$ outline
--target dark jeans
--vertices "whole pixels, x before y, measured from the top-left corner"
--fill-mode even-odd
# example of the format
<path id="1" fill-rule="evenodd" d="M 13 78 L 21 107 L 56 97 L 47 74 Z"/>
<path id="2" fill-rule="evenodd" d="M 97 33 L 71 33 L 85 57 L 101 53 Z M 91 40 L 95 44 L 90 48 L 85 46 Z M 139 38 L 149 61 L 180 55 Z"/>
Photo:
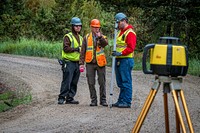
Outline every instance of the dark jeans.
<path id="1" fill-rule="evenodd" d="M 65 100 L 65 97 L 67 101 L 69 101 L 73 100 L 73 98 L 76 94 L 77 90 L 77 86 L 80 75 L 79 67 L 79 63 L 77 62 L 66 61 L 62 67 L 63 75 L 63 79 L 61 85 L 60 91 L 59 98 L 64 98 Z"/>
<path id="2" fill-rule="evenodd" d="M 106 68 L 104 67 L 100 67 L 96 64 L 88 64 L 90 63 L 86 64 L 86 72 L 87 80 L 89 88 L 91 101 L 93 103 L 97 103 L 97 98 L 95 86 L 96 73 L 96 71 L 98 76 L 98 80 L 100 95 L 100 103 L 102 103 L 106 102 L 106 81 L 105 77 L 106 73 Z"/>

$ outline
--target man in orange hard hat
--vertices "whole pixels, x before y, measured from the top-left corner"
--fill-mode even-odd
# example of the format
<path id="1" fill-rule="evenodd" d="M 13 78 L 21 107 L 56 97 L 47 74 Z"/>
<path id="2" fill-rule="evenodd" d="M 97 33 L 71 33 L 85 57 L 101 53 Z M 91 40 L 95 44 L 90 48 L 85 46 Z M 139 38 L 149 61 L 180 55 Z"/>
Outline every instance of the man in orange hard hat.
<path id="1" fill-rule="evenodd" d="M 100 22 L 98 19 L 92 19 L 90 23 L 91 32 L 87 34 L 84 38 L 81 49 L 81 53 L 79 62 L 80 66 L 80 69 L 84 68 L 84 64 L 86 64 L 86 72 L 87 82 L 89 87 L 91 102 L 90 106 L 97 106 L 97 101 L 98 103 L 95 86 L 96 73 L 96 71 L 98 76 L 98 80 L 100 95 L 100 105 L 104 106 L 108 106 L 106 100 L 106 84 L 105 86 L 106 80 L 105 76 L 106 74 L 106 67 L 105 67 L 107 63 L 106 58 L 104 51 L 104 47 L 109 44 L 108 43 L 107 37 L 102 34 L 100 30 L 101 27 Z"/>

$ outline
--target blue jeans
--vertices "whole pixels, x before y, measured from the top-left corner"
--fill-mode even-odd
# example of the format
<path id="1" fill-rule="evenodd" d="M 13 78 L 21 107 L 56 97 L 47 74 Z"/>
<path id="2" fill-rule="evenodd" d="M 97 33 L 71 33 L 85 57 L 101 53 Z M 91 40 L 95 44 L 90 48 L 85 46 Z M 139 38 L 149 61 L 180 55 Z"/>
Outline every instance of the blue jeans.
<path id="1" fill-rule="evenodd" d="M 124 104 L 131 105 L 132 97 L 132 77 L 131 72 L 133 68 L 134 64 L 134 59 L 132 58 L 117 58 L 116 61 L 115 68 L 116 80 L 117 84 L 120 89 L 120 91 L 118 99 L 118 103 L 120 104 Z"/>

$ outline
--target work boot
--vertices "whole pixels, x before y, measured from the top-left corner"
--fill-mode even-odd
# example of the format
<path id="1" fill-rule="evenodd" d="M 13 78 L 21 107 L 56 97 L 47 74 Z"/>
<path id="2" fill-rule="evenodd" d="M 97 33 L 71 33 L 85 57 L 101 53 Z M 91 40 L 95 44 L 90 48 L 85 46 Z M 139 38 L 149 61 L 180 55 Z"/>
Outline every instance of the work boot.
<path id="1" fill-rule="evenodd" d="M 118 108 L 131 108 L 131 105 L 122 103 L 123 104 L 118 104 Z"/>
<path id="2" fill-rule="evenodd" d="M 79 104 L 79 101 L 72 100 L 70 101 L 66 101 L 65 104 Z"/>
<path id="3" fill-rule="evenodd" d="M 90 105 L 91 106 L 97 106 L 97 103 L 92 102 Z"/>
<path id="4" fill-rule="evenodd" d="M 109 105 L 105 102 L 101 102 L 103 103 L 101 103 L 99 104 L 103 106 L 107 106 Z"/>
<path id="5" fill-rule="evenodd" d="M 64 103 L 65 99 L 61 98 L 58 99 L 58 104 L 60 104 L 60 105 Z"/>
<path id="6" fill-rule="evenodd" d="M 112 107 L 118 107 L 119 103 L 120 102 L 115 102 L 117 103 L 112 104 Z"/>

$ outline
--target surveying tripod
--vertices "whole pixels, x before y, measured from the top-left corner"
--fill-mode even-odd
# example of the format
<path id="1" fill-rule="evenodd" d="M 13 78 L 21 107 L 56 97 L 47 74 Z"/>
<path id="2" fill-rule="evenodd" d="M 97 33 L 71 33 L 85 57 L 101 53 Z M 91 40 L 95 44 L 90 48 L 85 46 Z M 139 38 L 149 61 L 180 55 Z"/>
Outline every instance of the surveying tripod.
<path id="1" fill-rule="evenodd" d="M 180 96 L 188 124 L 188 125 L 190 132 L 190 133 L 194 133 L 194 131 L 191 120 L 189 114 L 185 99 L 184 95 L 183 90 L 181 90 L 182 77 L 176 77 L 160 76 L 156 76 L 154 83 L 148 96 L 138 117 L 134 127 L 132 130 L 132 133 L 137 133 L 139 132 L 141 127 L 153 101 L 157 93 L 162 82 L 163 82 L 163 90 L 164 96 L 163 94 L 164 104 L 165 122 L 165 127 L 166 133 L 170 133 L 169 128 L 168 107 L 168 100 L 167 93 L 171 93 L 169 92 L 171 91 L 173 98 L 175 106 L 176 129 L 177 133 L 180 133 L 180 126 L 181 124 L 182 132 L 185 133 L 186 133 L 186 127 L 185 127 L 181 113 L 180 107 L 178 101 L 178 94 L 179 92 Z"/>

